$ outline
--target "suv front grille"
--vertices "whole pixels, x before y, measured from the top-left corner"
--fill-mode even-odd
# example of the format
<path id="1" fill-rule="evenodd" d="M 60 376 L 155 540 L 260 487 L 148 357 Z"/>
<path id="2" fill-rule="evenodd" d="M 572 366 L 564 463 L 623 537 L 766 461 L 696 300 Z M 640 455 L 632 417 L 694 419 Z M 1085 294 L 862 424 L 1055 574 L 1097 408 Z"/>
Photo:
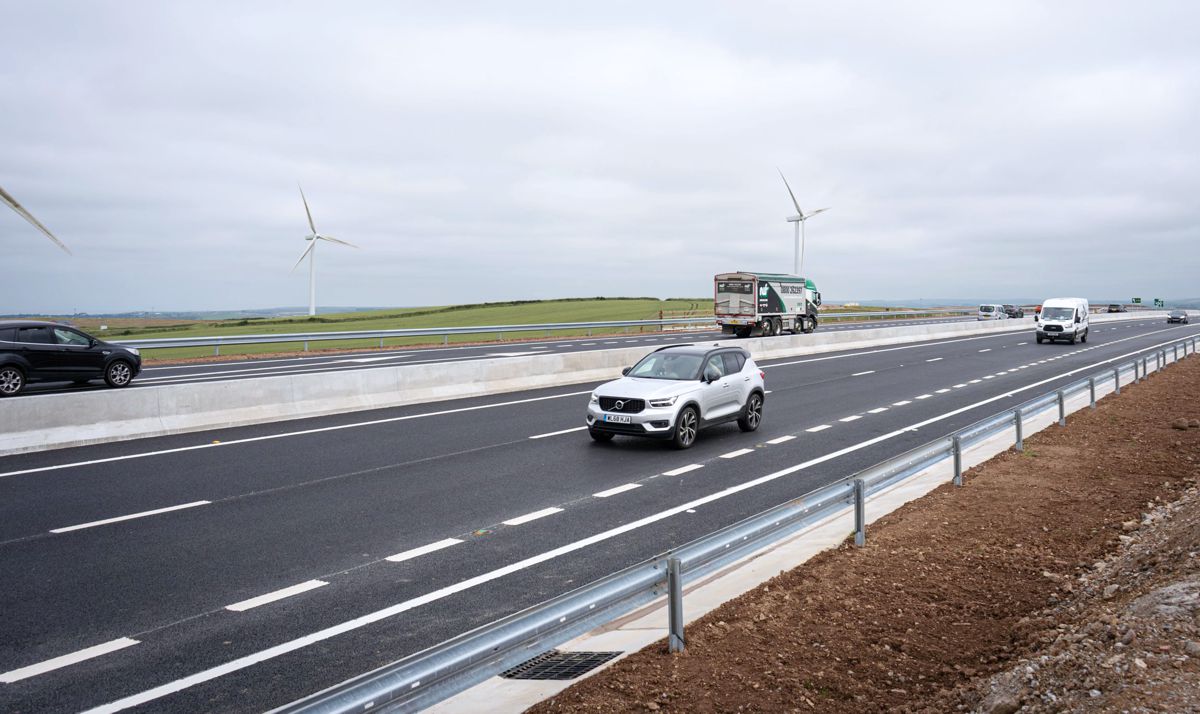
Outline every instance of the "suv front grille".
<path id="1" fill-rule="evenodd" d="M 599 402 L 602 410 L 610 412 L 631 414 L 643 411 L 645 407 L 645 402 L 641 399 L 626 399 L 610 397 L 600 397 Z"/>

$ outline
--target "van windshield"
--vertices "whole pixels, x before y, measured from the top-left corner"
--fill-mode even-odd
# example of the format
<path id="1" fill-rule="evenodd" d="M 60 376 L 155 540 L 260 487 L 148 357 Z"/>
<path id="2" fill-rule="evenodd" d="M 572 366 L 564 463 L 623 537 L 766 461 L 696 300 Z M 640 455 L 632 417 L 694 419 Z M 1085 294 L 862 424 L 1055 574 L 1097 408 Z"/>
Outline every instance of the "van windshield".
<path id="1" fill-rule="evenodd" d="M 979 308 L 979 312 L 989 313 L 993 311 L 994 307 L 991 305 L 981 305 Z"/>
<path id="2" fill-rule="evenodd" d="M 1043 309 L 1041 313 L 1042 318 L 1046 320 L 1063 321 L 1072 320 L 1074 316 L 1074 308 L 1062 307 L 1049 307 Z"/>

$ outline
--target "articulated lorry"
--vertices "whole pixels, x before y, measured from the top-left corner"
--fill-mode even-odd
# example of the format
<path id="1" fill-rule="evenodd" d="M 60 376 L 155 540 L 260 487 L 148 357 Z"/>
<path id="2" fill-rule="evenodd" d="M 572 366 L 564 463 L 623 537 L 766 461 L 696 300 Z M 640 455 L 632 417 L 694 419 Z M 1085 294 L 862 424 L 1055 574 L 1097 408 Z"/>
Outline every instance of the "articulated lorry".
<path id="1" fill-rule="evenodd" d="M 715 317 L 723 332 L 741 337 L 748 337 L 756 333 L 765 336 L 777 335 L 785 331 L 811 333 L 816 329 L 821 296 L 812 280 L 790 275 L 744 272 L 717 274 L 714 279 Z"/>

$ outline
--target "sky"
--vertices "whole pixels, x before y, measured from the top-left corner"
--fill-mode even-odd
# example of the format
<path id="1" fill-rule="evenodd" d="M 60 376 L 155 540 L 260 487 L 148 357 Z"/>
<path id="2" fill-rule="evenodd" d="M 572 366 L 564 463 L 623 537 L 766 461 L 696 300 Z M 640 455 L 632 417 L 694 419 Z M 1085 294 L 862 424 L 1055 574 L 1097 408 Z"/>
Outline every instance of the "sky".
<path id="1" fill-rule="evenodd" d="M 868 298 L 1197 297 L 1200 256 L 1200 5 L 1190 2 L 606 2 L 79 2 L 0 0 L 0 184 L 73 250 L 69 257 L 13 212 L 0 205 L 0 314 L 233 309 L 308 304 L 307 265 L 293 269 L 309 233 L 297 185 L 303 185 L 319 231 L 357 244 L 317 247 L 317 298 L 320 305 L 407 306 L 581 296 L 711 296 L 713 274 L 737 270 L 792 272 L 794 208 L 777 170 L 785 172 L 803 210 L 831 207 L 807 223 L 804 271 L 830 300 Z"/>

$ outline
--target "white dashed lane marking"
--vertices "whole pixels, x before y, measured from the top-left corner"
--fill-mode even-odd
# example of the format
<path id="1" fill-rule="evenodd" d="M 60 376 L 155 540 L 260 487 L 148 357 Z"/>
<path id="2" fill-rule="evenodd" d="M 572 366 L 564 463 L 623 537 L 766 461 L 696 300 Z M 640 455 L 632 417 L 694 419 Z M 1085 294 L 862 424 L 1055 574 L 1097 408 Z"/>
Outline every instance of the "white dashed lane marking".
<path id="1" fill-rule="evenodd" d="M 927 363 L 930 362 L 934 362 L 942 360 L 944 358 L 938 357 L 937 358 L 933 358 L 925 360 Z"/>
<path id="2" fill-rule="evenodd" d="M 543 434 L 534 435 L 527 438 L 535 440 L 549 437 L 583 430 L 589 428 L 586 426 L 581 426 Z"/>
<path id="3" fill-rule="evenodd" d="M 871 374 L 875 373 L 875 370 L 868 370 L 862 372 L 854 373 L 850 376 L 862 376 Z"/>
<path id="4" fill-rule="evenodd" d="M 642 485 L 635 483 L 629 483 L 620 486 L 593 494 L 593 496 L 600 498 L 605 498 L 638 488 Z"/>
<path id="5" fill-rule="evenodd" d="M 854 415 L 839 419 L 839 421 L 844 422 L 850 422 L 855 421 L 862 418 L 861 415 Z"/>
<path id="6" fill-rule="evenodd" d="M 915 397 L 915 399 L 920 400 L 930 398 L 934 395 L 927 393 L 925 394 L 919 395 Z"/>
<path id="7" fill-rule="evenodd" d="M 810 428 L 805 430 L 810 433 L 814 433 L 822 431 L 831 428 L 831 425 L 825 424 Z"/>
<path id="8" fill-rule="evenodd" d="M 128 638 L 122 638 L 91 647 L 25 667 L 0 674 L 0 683 L 9 684 L 113 652 L 138 643 L 139 641 Z"/>
<path id="9" fill-rule="evenodd" d="M 749 448 L 745 448 L 734 451 L 719 455 L 719 458 L 730 459 L 738 457 L 746 454 L 753 453 L 754 450 Z"/>
<path id="10" fill-rule="evenodd" d="M 787 442 L 796 438 L 794 435 L 785 435 L 777 438 L 766 441 L 765 443 L 769 444 L 774 445 Z"/>
<path id="11" fill-rule="evenodd" d="M 911 400 L 903 400 L 892 404 L 892 406 L 903 406 L 911 403 Z"/>
<path id="12" fill-rule="evenodd" d="M 692 464 L 662 473 L 665 476 L 677 476 L 698 469 L 703 468 L 703 465 L 699 464 Z"/>
<path id="13" fill-rule="evenodd" d="M 874 409 L 868 410 L 868 414 L 876 414 L 881 413 L 888 410 L 888 407 L 880 407 Z"/>
<path id="14" fill-rule="evenodd" d="M 402 562 L 455 545 L 465 542 L 455 538 L 448 538 L 443 540 L 423 546 L 405 551 L 385 558 L 385 560 L 393 562 Z"/>
<path id="15" fill-rule="evenodd" d="M 171 512 L 210 504 L 210 501 L 205 500 L 132 514 L 54 529 L 49 532 L 57 534 L 94 527 Z"/>
<path id="16" fill-rule="evenodd" d="M 527 514 L 508 520 L 502 522 L 504 525 L 513 526 L 519 525 L 551 515 L 562 512 L 563 508 L 551 507 Z"/>
<path id="17" fill-rule="evenodd" d="M 311 580 L 304 583 L 285 588 L 260 596 L 229 605 L 225 609 L 236 612 L 241 612 L 293 596 L 327 585 L 327 581 Z"/>

